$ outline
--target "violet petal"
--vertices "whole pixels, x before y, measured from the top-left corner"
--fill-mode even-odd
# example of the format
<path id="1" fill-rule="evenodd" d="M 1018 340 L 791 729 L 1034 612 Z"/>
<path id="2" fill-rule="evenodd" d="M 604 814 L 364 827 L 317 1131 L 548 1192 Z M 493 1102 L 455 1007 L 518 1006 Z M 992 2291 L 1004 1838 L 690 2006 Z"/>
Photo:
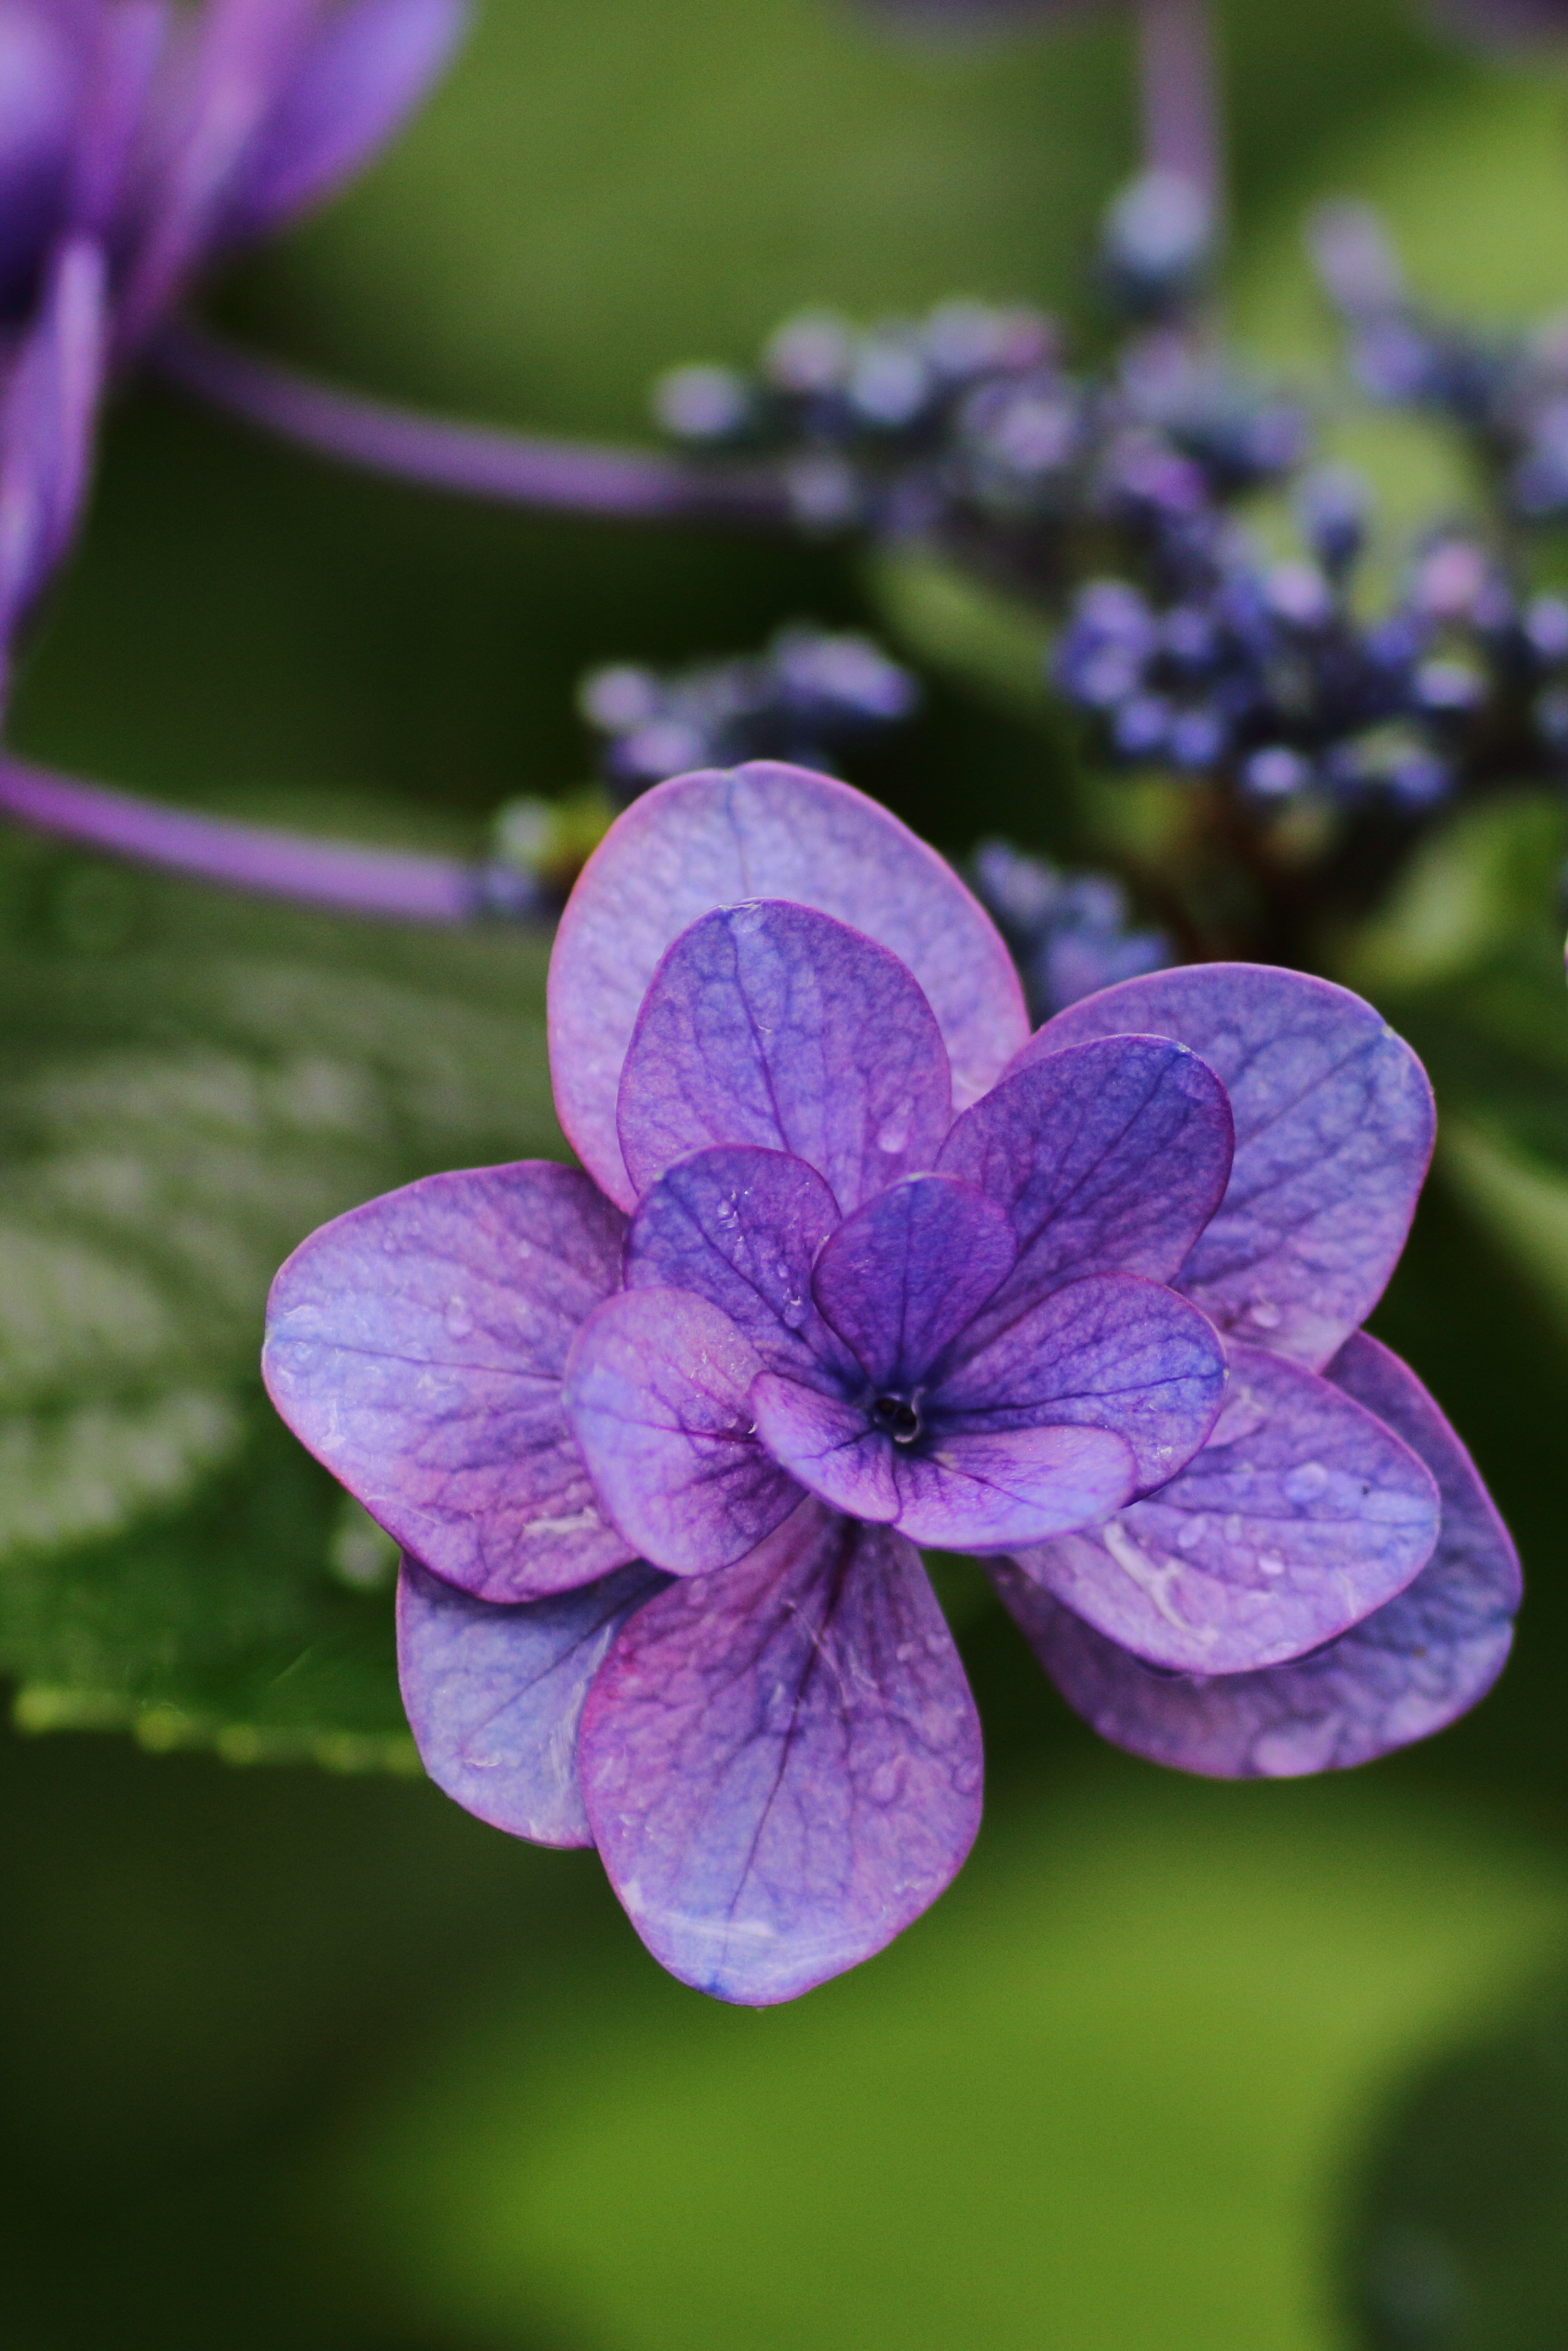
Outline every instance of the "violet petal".
<path id="1" fill-rule="evenodd" d="M 327 197 L 365 166 L 418 104 L 447 62 L 469 18 L 465 0 L 350 0 L 329 16 L 295 69 L 247 157 L 227 209 L 225 231 L 237 238 L 260 235 Z"/>
<path id="2" fill-rule="evenodd" d="M 440 1580 L 405 1554 L 399 1581 L 397 1612 L 399 1672 L 405 1711 L 425 1771 L 437 1786 L 475 1816 L 513 1835 L 556 1847 L 592 1844 L 577 1772 L 576 1738 L 588 1687 L 623 1623 L 668 1581 L 637 1561 L 580 1590 L 522 1604 L 500 1605 L 476 1598 Z"/>
<path id="3" fill-rule="evenodd" d="M 1155 1673 L 1068 1610 L 1014 1566 L 992 1571 L 1003 1598 L 1068 1701 L 1106 1739 L 1154 1761 L 1216 1777 L 1291 1776 L 1360 1764 L 1441 1729 L 1484 1697 L 1507 1660 L 1520 1594 L 1519 1566 L 1511 1542 L 1461 1444 L 1412 1373 L 1369 1336 L 1356 1332 L 1334 1358 L 1326 1376 L 1385 1419 L 1419 1453 L 1437 1479 L 1442 1501 L 1441 1531 L 1432 1558 L 1404 1593 L 1307 1657 L 1260 1672 L 1207 1677 Z"/>
<path id="4" fill-rule="evenodd" d="M 590 1690 L 580 1740 L 580 1765 L 589 1816 L 611 1880 L 647 1947 L 678 1978 L 722 1999 L 760 2007 L 794 1997 L 882 1949 L 943 1891 L 965 1859 L 979 1821 L 982 1766 L 978 1722 L 957 1654 L 915 1552 L 894 1534 L 857 1526 L 808 1500 L 756 1552 L 720 1576 L 675 1584 L 627 1624 Z"/>
<path id="5" fill-rule="evenodd" d="M 1205 1675 L 1249 1672 L 1302 1656 L 1384 1605 L 1409 1584 L 1428 1559 L 1437 1539 L 1440 1508 L 1433 1476 L 1404 1439 L 1328 1380 L 1262 1351 L 1232 1346 L 1230 1392 L 1212 1439 L 1170 1484 L 1091 1530 L 1018 1555 L 1019 1567 L 1107 1637 L 1156 1667 Z"/>
<path id="6" fill-rule="evenodd" d="M 319 1228 L 289 1258 L 272 1285 L 264 1372 L 276 1407 L 297 1434 L 399 1542 L 447 1581 L 489 1602 L 523 1601 L 591 1582 L 635 1553 L 603 1516 L 561 1405 L 560 1377 L 576 1329 L 617 1282 L 624 1221 L 581 1173 L 545 1161 L 432 1176 L 369 1203 Z"/>
<path id="7" fill-rule="evenodd" d="M 949 1056 L 956 1101 L 967 1103 L 992 1083 L 1026 1039 L 1027 1022 L 1018 975 L 996 926 L 951 869 L 892 816 L 850 787 L 799 768 L 758 762 L 732 771 L 704 771 L 656 786 L 621 817 L 587 864 L 563 915 L 551 962 L 549 996 L 550 1053 L 558 1111 L 575 1150 L 609 1195 L 629 1209 L 636 1203 L 614 1124 L 622 1067 L 643 998 L 665 950 L 695 919 L 715 909 L 762 897 L 793 902 L 831 915 L 890 950 L 911 969 L 936 1016 Z"/>
<path id="8" fill-rule="evenodd" d="M 772 1369 L 804 1369 L 821 1360 L 853 1372 L 843 1348 L 823 1323 L 811 1292 L 811 1268 L 819 1248 L 841 1219 L 827 1183 L 803 1162 L 782 1154 L 749 1147 L 729 1147 L 697 1153 L 670 1170 L 647 1192 L 632 1223 L 623 1260 L 626 1288 L 664 1287 L 690 1290 L 719 1309 L 750 1339 L 764 1364 Z"/>
<path id="9" fill-rule="evenodd" d="M 1015 1549 L 1101 1519 L 1134 1491 L 1137 1473 L 1131 1449 L 1120 1436 L 1101 1428 L 1057 1423 L 996 1431 L 977 1430 L 938 1435 L 928 1447 L 903 1448 L 867 1419 L 865 1409 L 789 1377 L 766 1373 L 751 1390 L 758 1432 L 773 1456 L 817 1497 L 861 1520 L 888 1524 L 917 1544 L 980 1554 Z"/>
<path id="10" fill-rule="evenodd" d="M 939 1155 L 937 1168 L 976 1186 L 1008 1209 L 1019 1242 L 1019 1264 L 1005 1293 L 1009 1303 L 1040 1295 L 1055 1283 L 1096 1272 L 1123 1271 L 1169 1282 L 1223 1199 L 1231 1163 L 1232 1121 L 1224 1090 L 1206 1061 L 1166 1039 L 1112 1038 L 1048 1054 L 1010 1075 L 956 1121 Z"/>
<path id="11" fill-rule="evenodd" d="M 923 1384 L 942 1352 L 964 1331 L 1009 1271 L 1017 1255 L 1011 1227 L 1005 1212 L 978 1191 L 946 1176 L 915 1176 L 875 1196 L 838 1228 L 822 1247 L 812 1277 L 813 1295 L 823 1316 L 853 1352 L 874 1390 L 907 1391 Z"/>
<path id="12" fill-rule="evenodd" d="M 88 237 L 67 239 L 51 258 L 39 308 L 14 359 L 0 415 L 0 649 L 5 650 L 70 544 L 87 487 L 106 357 L 106 268 L 100 246 Z"/>
<path id="13" fill-rule="evenodd" d="M 1009 1322 L 997 1322 L 988 1311 L 961 1341 L 929 1392 L 928 1414 L 945 1433 L 1009 1431 L 1049 1422 L 1093 1426 L 1116 1432 L 1133 1450 L 1136 1491 L 1163 1485 L 1197 1454 L 1214 1427 L 1227 1384 L 1227 1350 L 1205 1315 L 1169 1289 L 1132 1275 L 1096 1275 L 1065 1285 Z M 984 1343 L 969 1352 L 977 1333 Z"/>
<path id="14" fill-rule="evenodd" d="M 565 1405 L 603 1506 L 633 1548 L 656 1565 L 681 1575 L 705 1574 L 741 1559 L 779 1525 L 800 1500 L 800 1489 L 758 1443 L 747 1397 L 762 1363 L 748 1337 L 702 1297 L 677 1290 L 637 1289 L 611 1298 L 583 1326 L 567 1360 Z"/>
<path id="15" fill-rule="evenodd" d="M 1130 979 L 1075 1005 L 1045 1025 L 1020 1055 L 1020 1064 L 1095 1037 L 1128 1032 L 1169 1036 L 1203 1056 L 1227 1088 L 1235 1122 L 1235 1158 L 1224 1203 L 1182 1269 L 1176 1283 L 1238 1337 L 1319 1369 L 1375 1304 L 1400 1254 L 1429 1157 L 1435 1123 L 1430 1088 L 1415 1054 L 1361 998 L 1327 981 L 1273 967 L 1230 964 L 1191 967 Z"/>
<path id="16" fill-rule="evenodd" d="M 826 1180 L 845 1213 L 910 1170 L 931 1165 L 952 1120 L 951 1080 L 936 1018 L 907 968 L 891 953 L 841 923 L 803 905 L 762 902 L 712 912 L 684 931 L 659 964 L 637 1019 L 620 1079 L 617 1127 L 626 1168 L 640 1194 L 674 1162 L 713 1145 L 751 1144 L 802 1159 Z"/>

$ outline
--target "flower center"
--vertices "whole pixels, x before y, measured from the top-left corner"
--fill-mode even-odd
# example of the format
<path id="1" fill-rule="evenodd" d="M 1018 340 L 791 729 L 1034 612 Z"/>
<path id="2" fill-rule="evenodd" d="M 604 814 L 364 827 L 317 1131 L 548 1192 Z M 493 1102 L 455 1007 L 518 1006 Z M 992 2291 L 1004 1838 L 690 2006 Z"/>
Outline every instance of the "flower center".
<path id="1" fill-rule="evenodd" d="M 913 1402 L 904 1396 L 884 1394 L 875 1399 L 871 1411 L 875 1423 L 898 1444 L 908 1445 L 919 1436 L 922 1425 L 919 1413 Z"/>

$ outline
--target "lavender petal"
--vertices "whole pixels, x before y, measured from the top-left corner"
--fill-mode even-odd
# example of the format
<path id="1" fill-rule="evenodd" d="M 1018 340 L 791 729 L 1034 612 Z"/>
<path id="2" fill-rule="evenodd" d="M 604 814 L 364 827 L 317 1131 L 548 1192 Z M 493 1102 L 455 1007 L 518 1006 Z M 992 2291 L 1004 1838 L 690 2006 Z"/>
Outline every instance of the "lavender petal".
<path id="1" fill-rule="evenodd" d="M 577 1773 L 576 1738 L 588 1688 L 623 1624 L 668 1581 L 638 1561 L 578 1590 L 519 1605 L 497 1605 L 460 1591 L 404 1556 L 397 1595 L 398 1667 L 405 1711 L 425 1771 L 437 1786 L 475 1816 L 513 1835 L 553 1846 L 585 1846 L 593 1843 Z"/>
<path id="2" fill-rule="evenodd" d="M 584 1325 L 567 1360 L 565 1405 L 604 1509 L 636 1552 L 676 1575 L 704 1574 L 741 1559 L 779 1525 L 800 1500 L 799 1488 L 758 1443 L 747 1398 L 762 1362 L 746 1335 L 704 1299 L 681 1290 L 641 1288 L 611 1298 Z"/>
<path id="3" fill-rule="evenodd" d="M 811 1287 L 820 1311 L 855 1354 L 873 1390 L 904 1392 L 923 1386 L 938 1359 L 1002 1282 L 1015 1262 L 1016 1246 L 1008 1216 L 982 1193 L 947 1176 L 915 1176 L 873 1197 L 827 1239 L 816 1262 Z"/>
<path id="4" fill-rule="evenodd" d="M 747 1146 L 699 1152 L 669 1170 L 647 1192 L 631 1225 L 623 1262 L 626 1288 L 664 1287 L 691 1291 L 717 1308 L 751 1341 L 763 1364 L 771 1369 L 810 1369 L 821 1362 L 852 1371 L 841 1346 L 822 1322 L 811 1292 L 812 1264 L 821 1245 L 840 1221 L 836 1202 L 822 1178 L 798 1158 Z"/>
<path id="5" fill-rule="evenodd" d="M 0 414 L 0 646 L 6 650 L 70 544 L 87 487 L 105 363 L 106 270 L 102 249 L 89 237 L 71 237 L 53 256 L 37 314 L 15 357 Z"/>
<path id="6" fill-rule="evenodd" d="M 1168 1282 L 1176 1274 L 1223 1199 L 1232 1156 L 1232 1121 L 1224 1089 L 1204 1061 L 1166 1040 L 1114 1037 L 1043 1055 L 1010 1075 L 957 1119 L 939 1155 L 937 1168 L 978 1187 L 1008 1210 L 1020 1244 L 1019 1263 L 1006 1293 L 1009 1304 L 1040 1295 L 1057 1283 L 1096 1272 L 1123 1271 Z"/>
<path id="7" fill-rule="evenodd" d="M 961 1435 L 1000 1433 L 1049 1423 L 1113 1431 L 1132 1450 L 1135 1492 L 1164 1485 L 1197 1455 L 1215 1426 L 1227 1384 L 1226 1349 L 1206 1316 L 1174 1291 L 1133 1275 L 1092 1276 L 1057 1290 L 1013 1320 L 998 1323 L 988 1311 L 962 1340 L 935 1377 L 925 1408 L 946 1445 Z"/>
<path id="8" fill-rule="evenodd" d="M 548 1162 L 431 1176 L 358 1208 L 319 1229 L 287 1261 L 272 1286 L 263 1369 L 273 1401 L 285 1421 L 396 1540 L 446 1581 L 488 1602 L 519 1602 L 588 1583 L 633 1556 L 635 1549 L 605 1520 L 561 1405 L 561 1374 L 577 1328 L 616 1284 L 624 1222 L 580 1173 Z"/>
<path id="9" fill-rule="evenodd" d="M 894 1526 L 903 1536 L 922 1545 L 983 1555 L 1019 1548 L 1101 1519 L 1134 1492 L 1137 1477 L 1131 1449 L 1121 1437 L 1103 1428 L 1055 1423 L 1007 1430 L 944 1432 L 926 1448 L 903 1450 L 854 1404 L 788 1376 L 765 1374 L 750 1393 L 758 1429 L 771 1454 L 820 1499 L 864 1522 Z"/>
<path id="10" fill-rule="evenodd" d="M 1416 1056 L 1364 1000 L 1329 982 L 1272 967 L 1231 964 L 1191 967 L 1131 979 L 1074 1006 L 1045 1025 L 1019 1058 L 1021 1065 L 1095 1037 L 1132 1032 L 1171 1037 L 1207 1061 L 1226 1088 L 1235 1122 L 1235 1155 L 1225 1201 L 1182 1268 L 1176 1284 L 1237 1337 L 1320 1370 L 1377 1301 L 1402 1249 L 1430 1155 L 1435 1123 L 1430 1088 Z"/>
<path id="11" fill-rule="evenodd" d="M 550 973 L 551 1060 L 559 1113 L 576 1151 L 609 1195 L 629 1208 L 636 1204 L 614 1124 L 621 1072 L 641 1005 L 665 950 L 691 924 L 713 910 L 759 897 L 787 900 L 833 916 L 895 954 L 914 974 L 938 1021 L 952 1065 L 956 1099 L 966 1103 L 989 1086 L 1024 1040 L 1026 1022 L 1019 980 L 1000 935 L 957 875 L 894 818 L 849 787 L 800 769 L 761 763 L 675 778 L 645 794 L 618 821 L 586 867 L 562 918 Z"/>
<path id="12" fill-rule="evenodd" d="M 413 111 L 447 64 L 470 18 L 465 0 L 349 0 L 326 18 L 287 83 L 250 151 L 226 205 L 225 234 L 241 239 L 261 235 L 328 197 L 364 167 Z"/>
<path id="13" fill-rule="evenodd" d="M 1171 1483 L 1093 1529 L 1017 1555 L 1020 1569 L 1107 1638 L 1157 1667 L 1206 1676 L 1247 1673 L 1300 1658 L 1381 1608 L 1413 1583 L 1437 1542 L 1441 1507 L 1432 1474 L 1405 1439 L 1328 1380 L 1260 1350 L 1231 1347 L 1231 1390 L 1210 1442 Z"/>
<path id="14" fill-rule="evenodd" d="M 911 974 L 892 954 L 841 923 L 803 905 L 761 902 L 715 911 L 686 928 L 663 957 L 641 1008 L 621 1074 L 616 1123 L 626 1169 L 640 1194 L 677 1160 L 716 1144 L 750 1144 L 800 1159 L 824 1178 L 845 1212 L 911 1170 L 932 1164 L 951 1121 L 951 1086 L 946 1056 L 935 1016 Z"/>
<path id="15" fill-rule="evenodd" d="M 1065 1608 L 1030 1578 L 1004 1562 L 992 1573 L 1007 1604 L 1064 1697 L 1104 1738 L 1155 1762 L 1216 1777 L 1291 1776 L 1360 1764 L 1444 1729 L 1484 1697 L 1506 1663 L 1521 1586 L 1515 1551 L 1466 1452 L 1413 1374 L 1365 1333 L 1355 1333 L 1333 1360 L 1325 1376 L 1391 1425 L 1426 1461 L 1441 1495 L 1442 1524 L 1433 1557 L 1404 1592 L 1311 1656 L 1270 1669 L 1212 1677 L 1157 1674 Z"/>
<path id="16" fill-rule="evenodd" d="M 982 1772 L 979 1726 L 960 1663 L 915 1552 L 894 1534 L 854 1525 L 809 1500 L 758 1551 L 719 1577 L 679 1583 L 638 1612 L 621 1635 L 589 1693 L 578 1750 L 589 1819 L 611 1879 L 648 1949 L 676 1977 L 723 2000 L 763 2007 L 796 1996 L 880 1950 L 943 1892 L 964 1860 L 978 1824 Z"/>

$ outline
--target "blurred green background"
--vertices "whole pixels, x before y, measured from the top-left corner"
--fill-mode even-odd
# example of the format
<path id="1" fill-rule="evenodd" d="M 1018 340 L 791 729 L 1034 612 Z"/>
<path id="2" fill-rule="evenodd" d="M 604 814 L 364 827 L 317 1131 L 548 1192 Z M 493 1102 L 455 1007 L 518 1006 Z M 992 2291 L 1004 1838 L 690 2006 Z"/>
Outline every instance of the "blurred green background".
<path id="1" fill-rule="evenodd" d="M 87 1252 L 0 1329 L 0 1390 L 37 1431 L 29 1507 L 69 1560 L 5 1521 L 0 1636 L 28 1725 L 88 1727 L 0 1743 L 0 2342 L 23 2351 L 99 2346 L 368 2351 L 1549 2351 L 1567 2335 L 1561 2304 L 1497 2283 L 1564 2269 L 1568 2165 L 1547 2130 L 1528 2194 L 1479 2194 L 1537 2086 L 1548 2105 L 1568 2077 L 1507 2039 L 1568 1955 L 1565 1541 L 1568 1322 L 1545 1286 L 1435 1186 L 1377 1328 L 1421 1370 L 1471 1444 L 1521 1542 L 1531 1588 L 1520 1652 L 1498 1698 L 1431 1748 L 1322 1785 L 1207 1788 L 1102 1750 L 1060 1707 L 977 1584 L 950 1594 L 988 1732 L 988 1823 L 958 1887 L 885 1957 L 783 2012 L 727 2011 L 660 1977 L 584 1856 L 534 1854 L 473 1823 L 414 1777 L 347 1768 L 407 1760 L 386 1705 L 386 1595 L 318 1564 L 343 1537 L 330 1493 L 232 1384 L 254 1341 L 256 1281 L 316 1217 L 419 1167 L 552 1145 L 540 1075 L 537 944 L 431 942 L 265 913 L 20 846 L 0 871 L 0 1094 L 39 1149 L 6 1165 L 5 1207 Z M 1133 159 L 1127 37 L 1117 14 L 985 47 L 913 46 L 829 0 L 487 0 L 472 48 L 409 139 L 330 214 L 246 266 L 214 307 L 260 343 L 366 387 L 504 422 L 636 434 L 652 374 L 687 357 L 743 360 L 780 312 L 810 302 L 879 312 L 960 291 L 1043 298 L 1096 335 L 1081 277 L 1097 212 Z M 115 417 L 89 538 L 25 686 L 21 747 L 163 795 L 410 840 L 471 841 L 500 799 L 577 785 L 587 763 L 571 688 L 587 663 L 744 651 L 788 617 L 874 622 L 866 581 L 842 552 L 519 518 L 344 477 L 146 391 Z M 1312 368 L 1322 340 L 1296 246 L 1302 205 L 1350 188 L 1389 206 L 1428 285 L 1505 319 L 1568 300 L 1568 76 L 1488 67 L 1433 41 L 1396 0 L 1235 0 L 1222 11 L 1237 174 L 1234 316 L 1263 353 Z M 883 787 L 946 847 L 998 827 L 1040 847 L 1063 837 L 1048 747 L 946 678 Z M 144 1274 L 157 1243 L 159 1279 L 202 1302 L 204 1354 L 111 1310 L 87 1372 L 56 1341 L 110 1260 Z M 93 1514 L 90 1439 L 58 1419 L 101 1377 L 105 1415 L 143 1409 L 156 1364 L 165 1474 Z M 1438 446 L 1359 427 L 1392 503 L 1458 493 Z M 235 1765 L 299 1742 L 331 1765 Z"/>

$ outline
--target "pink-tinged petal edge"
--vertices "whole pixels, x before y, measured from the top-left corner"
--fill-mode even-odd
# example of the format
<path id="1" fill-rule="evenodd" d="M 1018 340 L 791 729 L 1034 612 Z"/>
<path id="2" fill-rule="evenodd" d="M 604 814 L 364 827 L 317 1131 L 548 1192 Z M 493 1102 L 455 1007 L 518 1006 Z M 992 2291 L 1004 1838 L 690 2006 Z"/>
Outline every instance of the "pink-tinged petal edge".
<path id="1" fill-rule="evenodd" d="M 952 1089 L 946 1054 L 934 1013 L 905 965 L 860 933 L 810 907 L 762 901 L 707 914 L 682 933 L 662 958 L 639 1012 L 620 1080 L 616 1127 L 628 1174 L 641 1195 L 676 1162 L 712 1146 L 748 1144 L 794 1156 L 820 1173 L 845 1213 L 906 1174 L 932 1164 L 952 1121 Z"/>
<path id="2" fill-rule="evenodd" d="M 1122 1033 L 1169 1036 L 1207 1060 L 1227 1089 L 1235 1123 L 1235 1156 L 1225 1200 L 1175 1280 L 1237 1339 L 1320 1370 L 1375 1304 L 1402 1250 L 1430 1156 L 1434 1130 L 1432 1093 L 1419 1061 L 1370 1005 L 1333 983 L 1272 966 L 1215 964 L 1183 967 L 1122 982 L 1070 1008 L 1037 1032 L 1015 1066 L 1092 1039 Z"/>
<path id="3" fill-rule="evenodd" d="M 791 1512 L 800 1489 L 758 1443 L 747 1398 L 763 1364 L 751 1342 L 721 1311 L 690 1291 L 650 1288 L 624 1291 L 606 1301 L 583 1326 L 568 1357 L 563 1392 L 566 1408 L 602 1507 L 635 1552 L 673 1574 L 706 1574 L 742 1559 Z"/>
<path id="4" fill-rule="evenodd" d="M 855 1525 L 808 1499 L 753 1555 L 718 1576 L 675 1583 L 630 1619 L 592 1684 L 584 1711 L 578 1757 L 590 1822 L 612 1883 L 648 1949 L 678 1979 L 725 2001 L 761 2007 L 793 1998 L 878 1952 L 936 1898 L 961 1866 L 978 1826 L 983 1771 L 978 1721 L 956 1651 L 915 1551 L 893 1533 Z"/>
<path id="5" fill-rule="evenodd" d="M 577 1328 L 617 1283 L 624 1221 L 581 1173 L 547 1161 L 434 1176 L 374 1200 L 324 1226 L 293 1253 L 273 1282 L 263 1368 L 272 1400 L 288 1426 L 399 1542 L 444 1580 L 490 1602 L 523 1601 L 591 1583 L 635 1554 L 602 1512 L 561 1405 L 561 1374 Z"/>
<path id="6" fill-rule="evenodd" d="M 622 815 L 584 868 L 559 927 L 549 977 L 550 1057 L 558 1110 L 571 1144 L 607 1193 L 629 1210 L 636 1202 L 615 1129 L 620 1076 L 640 1008 L 664 953 L 691 923 L 713 910 L 760 898 L 789 901 L 833 916 L 896 955 L 913 972 L 940 1024 L 960 1105 L 984 1092 L 1026 1040 L 1028 1022 L 1018 977 L 999 933 L 956 873 L 889 813 L 848 786 L 800 768 L 757 762 L 732 771 L 702 771 L 659 785 Z"/>
<path id="7" fill-rule="evenodd" d="M 1107 1638 L 1157 1667 L 1207 1676 L 1252 1671 L 1301 1657 L 1385 1604 L 1408 1585 L 1431 1556 L 1438 1532 L 1439 1499 L 1432 1474 L 1403 1437 L 1327 1379 L 1259 1350 L 1232 1347 L 1230 1393 L 1209 1442 L 1169 1484 L 1095 1528 L 1017 1555 L 1018 1566 Z"/>
<path id="8" fill-rule="evenodd" d="M 667 1579 L 636 1561 L 580 1589 L 522 1604 L 498 1605 L 456 1590 L 404 1555 L 397 1594 L 398 1660 L 403 1703 L 424 1771 L 437 1786 L 476 1817 L 510 1834 L 549 1846 L 587 1846 L 592 1843 L 577 1771 L 576 1740 L 587 1688 L 629 1615 L 665 1585 Z"/>
<path id="9" fill-rule="evenodd" d="M 1065 1698 L 1103 1737 L 1154 1762 L 1211 1777 L 1286 1777 L 1360 1765 L 1445 1729 L 1485 1697 L 1506 1663 L 1521 1589 L 1513 1545 L 1464 1448 L 1413 1374 L 1368 1335 L 1356 1332 L 1334 1358 L 1325 1375 L 1396 1428 L 1433 1471 L 1442 1498 L 1443 1520 L 1434 1556 L 1404 1593 L 1307 1657 L 1263 1671 L 1213 1677 L 1155 1673 L 1072 1614 L 1009 1562 L 991 1571 L 1004 1601 Z"/>

